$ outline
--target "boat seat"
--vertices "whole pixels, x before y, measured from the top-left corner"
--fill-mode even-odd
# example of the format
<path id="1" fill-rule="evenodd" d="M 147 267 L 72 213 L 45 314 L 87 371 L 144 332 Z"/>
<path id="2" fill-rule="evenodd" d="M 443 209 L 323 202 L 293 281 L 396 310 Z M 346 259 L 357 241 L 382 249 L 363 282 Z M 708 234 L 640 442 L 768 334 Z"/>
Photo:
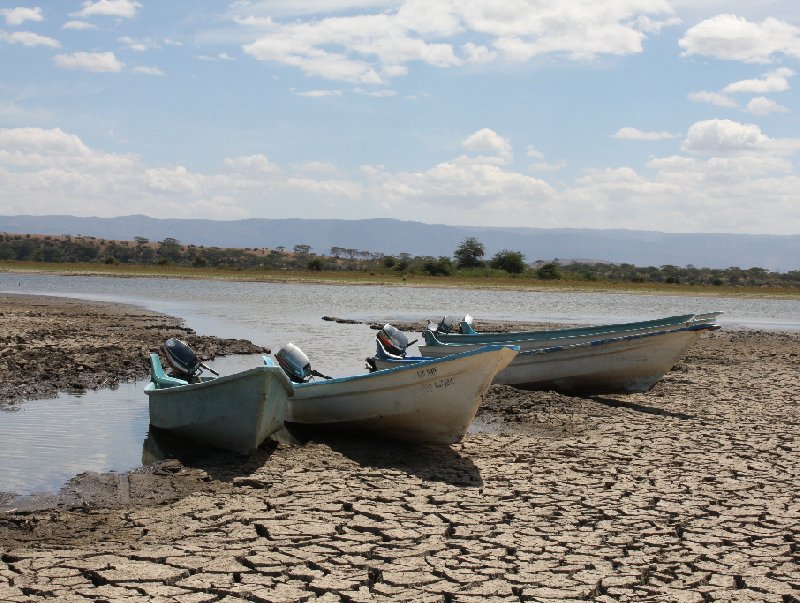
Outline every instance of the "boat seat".
<path id="1" fill-rule="evenodd" d="M 167 375 L 164 370 L 159 357 L 157 353 L 150 353 L 150 377 L 152 382 L 155 383 L 157 388 L 162 389 L 182 385 L 187 385 L 186 381 Z"/>

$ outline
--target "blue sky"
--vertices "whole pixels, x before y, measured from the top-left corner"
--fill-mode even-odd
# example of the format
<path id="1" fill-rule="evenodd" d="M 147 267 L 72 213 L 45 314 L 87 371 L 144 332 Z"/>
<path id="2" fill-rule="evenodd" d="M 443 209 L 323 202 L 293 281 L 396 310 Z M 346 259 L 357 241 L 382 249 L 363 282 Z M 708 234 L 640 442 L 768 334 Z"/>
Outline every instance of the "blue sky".
<path id="1" fill-rule="evenodd" d="M 305 0 L 299 1 L 60 0 L 45 2 L 0 2 L 0 214 L 145 215 L 175 218 L 393 218 L 454 225 L 646 229 L 671 232 L 800 233 L 800 106 L 795 88 L 800 79 L 800 11 L 795 0 L 740 1 L 736 0 L 482 0 Z"/>

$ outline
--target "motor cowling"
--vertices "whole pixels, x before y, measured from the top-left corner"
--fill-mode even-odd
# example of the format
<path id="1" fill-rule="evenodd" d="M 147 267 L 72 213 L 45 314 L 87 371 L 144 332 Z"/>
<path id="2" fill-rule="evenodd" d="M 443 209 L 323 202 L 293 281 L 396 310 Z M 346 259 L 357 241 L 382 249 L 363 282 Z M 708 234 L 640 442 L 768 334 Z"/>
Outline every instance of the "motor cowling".
<path id="1" fill-rule="evenodd" d="M 386 351 L 393 356 L 405 357 L 407 348 L 409 344 L 407 336 L 395 327 L 387 323 L 376 335 L 376 337 Z"/>
<path id="2" fill-rule="evenodd" d="M 166 358 L 175 371 L 189 376 L 194 377 L 201 372 L 201 363 L 199 359 L 192 349 L 183 341 L 173 338 L 166 340 L 163 348 Z"/>
<path id="3" fill-rule="evenodd" d="M 465 315 L 461 320 L 459 320 L 452 316 L 446 315 L 437 323 L 430 321 L 428 327 L 429 330 L 446 334 L 451 332 L 456 329 L 461 330 L 460 326 L 462 322 L 472 325 L 473 318 L 469 315 Z"/>
<path id="4" fill-rule="evenodd" d="M 298 347 L 291 343 L 288 343 L 280 348 L 274 355 L 279 365 L 285 372 L 292 382 L 297 383 L 303 383 L 309 380 L 313 373 L 309 359 Z"/>

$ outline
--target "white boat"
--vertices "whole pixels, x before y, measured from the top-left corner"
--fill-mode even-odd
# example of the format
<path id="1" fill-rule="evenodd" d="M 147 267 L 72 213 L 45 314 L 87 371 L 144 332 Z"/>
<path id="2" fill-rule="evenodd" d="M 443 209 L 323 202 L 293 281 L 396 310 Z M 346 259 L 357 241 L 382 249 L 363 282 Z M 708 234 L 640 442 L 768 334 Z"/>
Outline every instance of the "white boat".
<path id="1" fill-rule="evenodd" d="M 151 381 L 144 389 L 149 399 L 150 424 L 201 443 L 243 454 L 250 454 L 269 436 L 282 428 L 288 399 L 294 386 L 279 366 L 258 366 L 235 374 L 211 378 L 203 378 L 199 383 L 191 383 L 166 375 L 158 355 L 150 353 Z"/>
<path id="2" fill-rule="evenodd" d="M 440 359 L 430 359 L 407 365 L 370 373 L 294 384 L 294 395 L 288 400 L 286 423 L 332 425 L 349 429 L 354 428 L 379 433 L 395 439 L 423 442 L 453 443 L 462 439 L 495 375 L 512 361 L 519 351 L 517 347 L 496 345 L 479 347 Z"/>
<path id="3" fill-rule="evenodd" d="M 550 330 L 501 332 L 477 332 L 472 329 L 471 320 L 461 320 L 460 325 L 460 333 L 447 332 L 433 325 L 422 332 L 426 344 L 420 347 L 421 356 L 441 356 L 431 352 L 429 346 L 456 345 L 471 344 L 469 345 L 504 344 L 518 345 L 522 351 L 554 346 L 575 344 L 599 339 L 643 334 L 682 328 L 695 325 L 712 323 L 722 312 L 712 312 L 703 314 L 691 314 L 672 316 L 644 321 Z M 439 325 L 448 324 L 449 317 L 445 317 Z"/>
<path id="4" fill-rule="evenodd" d="M 551 389 L 571 393 L 629 393 L 649 391 L 672 367 L 689 347 L 705 332 L 720 329 L 718 325 L 702 323 L 674 329 L 598 339 L 574 344 L 553 346 L 521 351 L 507 367 L 497 373 L 493 382 L 531 389 Z M 378 370 L 401 364 L 412 365 L 417 362 L 423 362 L 432 357 L 447 357 L 448 353 L 478 347 L 474 345 L 420 346 L 424 351 L 422 357 L 391 358 L 382 353 L 379 342 L 378 353 L 370 361 Z"/>

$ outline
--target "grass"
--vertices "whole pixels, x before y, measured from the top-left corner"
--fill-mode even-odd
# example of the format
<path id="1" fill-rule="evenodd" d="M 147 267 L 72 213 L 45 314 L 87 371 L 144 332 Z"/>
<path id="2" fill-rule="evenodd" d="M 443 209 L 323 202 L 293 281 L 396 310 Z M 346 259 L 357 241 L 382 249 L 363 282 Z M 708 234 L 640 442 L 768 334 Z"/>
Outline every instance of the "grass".
<path id="1" fill-rule="evenodd" d="M 0 261 L 0 272 L 42 273 L 92 276 L 183 278 L 240 281 L 310 283 L 341 285 L 405 286 L 468 289 L 494 289 L 540 291 L 572 291 L 728 297 L 746 297 L 800 299 L 800 288 L 725 286 L 573 280 L 544 280 L 522 276 L 433 276 L 379 272 L 339 271 L 294 271 L 251 269 L 240 270 L 168 265 L 155 265 Z"/>

